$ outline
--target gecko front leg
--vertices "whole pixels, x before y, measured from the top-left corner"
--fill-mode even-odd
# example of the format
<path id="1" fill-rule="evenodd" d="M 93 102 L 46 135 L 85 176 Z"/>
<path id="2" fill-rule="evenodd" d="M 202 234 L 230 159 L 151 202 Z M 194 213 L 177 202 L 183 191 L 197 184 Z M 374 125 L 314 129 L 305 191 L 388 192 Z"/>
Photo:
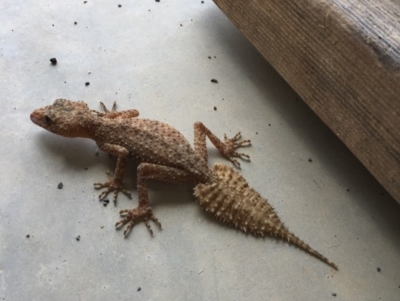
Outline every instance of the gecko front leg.
<path id="1" fill-rule="evenodd" d="M 140 221 L 143 221 L 150 232 L 153 236 L 153 231 L 148 221 L 151 220 L 156 223 L 161 230 L 161 224 L 155 216 L 154 216 L 149 200 L 147 185 L 146 181 L 152 179 L 176 184 L 179 183 L 195 181 L 194 177 L 186 171 L 177 168 L 147 163 L 142 163 L 138 166 L 137 175 L 137 187 L 139 204 L 138 208 L 121 210 L 119 215 L 123 218 L 115 224 L 116 228 L 128 223 L 124 232 L 124 236 L 126 237 L 134 226 Z"/>
<path id="2" fill-rule="evenodd" d="M 116 168 L 113 176 L 112 177 L 108 171 L 107 172 L 109 179 L 106 183 L 94 183 L 95 189 L 108 188 L 100 194 L 99 197 L 100 200 L 107 196 L 110 192 L 114 192 L 114 204 L 116 204 L 119 191 L 123 193 L 131 199 L 131 193 L 124 189 L 122 184 L 123 180 L 123 176 L 128 162 L 129 151 L 125 148 L 121 146 L 107 143 L 102 144 L 98 144 L 99 148 L 104 151 L 110 154 L 118 157 Z"/>
<path id="3" fill-rule="evenodd" d="M 240 138 L 240 132 L 236 134 L 233 138 L 228 139 L 226 135 L 224 135 L 224 141 L 222 141 L 209 130 L 204 124 L 200 122 L 196 122 L 194 125 L 194 142 L 195 152 L 208 163 L 208 157 L 206 145 L 206 137 L 208 137 L 213 144 L 219 151 L 222 154 L 229 160 L 237 167 L 240 167 L 240 163 L 233 157 L 238 157 L 243 159 L 250 160 L 250 156 L 246 154 L 236 152 L 236 149 L 243 146 L 247 146 L 251 144 L 251 140 L 246 140 L 238 141 Z"/>
<path id="4" fill-rule="evenodd" d="M 100 117 L 111 119 L 118 119 L 116 118 L 123 119 L 127 119 L 137 117 L 139 116 L 139 111 L 138 111 L 134 109 L 121 111 L 117 111 L 116 108 L 116 102 L 114 102 L 114 103 L 111 110 L 108 109 L 103 102 L 99 102 L 104 112 L 105 113 L 94 110 L 89 110 L 94 114 L 95 114 Z"/>

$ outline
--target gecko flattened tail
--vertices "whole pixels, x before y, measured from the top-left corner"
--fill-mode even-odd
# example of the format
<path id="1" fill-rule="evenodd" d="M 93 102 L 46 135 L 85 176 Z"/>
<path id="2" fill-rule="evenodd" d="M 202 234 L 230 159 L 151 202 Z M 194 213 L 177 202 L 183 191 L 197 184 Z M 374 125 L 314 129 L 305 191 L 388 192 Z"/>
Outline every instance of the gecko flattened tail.
<path id="1" fill-rule="evenodd" d="M 255 235 L 259 235 L 263 236 L 268 234 L 278 236 L 288 241 L 318 258 L 337 270 L 339 268 L 332 262 L 291 233 L 285 225 L 281 222 L 274 209 L 258 192 L 251 188 L 245 179 L 237 172 L 234 169 L 223 164 L 216 164 L 211 168 L 217 180 L 209 184 L 198 184 L 195 188 L 194 194 L 202 207 L 219 220 L 236 227 L 245 232 L 250 232 Z"/>

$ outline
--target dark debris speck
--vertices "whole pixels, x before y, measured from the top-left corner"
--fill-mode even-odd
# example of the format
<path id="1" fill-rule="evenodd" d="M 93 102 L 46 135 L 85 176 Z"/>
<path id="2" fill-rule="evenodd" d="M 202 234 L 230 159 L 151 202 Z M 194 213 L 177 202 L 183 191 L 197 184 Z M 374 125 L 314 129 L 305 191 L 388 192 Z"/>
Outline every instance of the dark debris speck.
<path id="1" fill-rule="evenodd" d="M 332 293 L 332 296 L 335 297 L 338 295 L 336 293 Z"/>
<path id="2" fill-rule="evenodd" d="M 381 272 L 381 268 L 379 267 L 377 267 L 377 271 L 380 272 Z"/>
<path id="3" fill-rule="evenodd" d="M 84 170 L 88 170 L 88 167 L 84 167 Z"/>
<path id="4" fill-rule="evenodd" d="M 122 5 L 120 4 L 118 4 L 118 7 L 122 7 Z"/>
<path id="5" fill-rule="evenodd" d="M 75 20 L 74 25 L 77 25 L 77 22 Z"/>
<path id="6" fill-rule="evenodd" d="M 26 238 L 30 238 L 30 234 L 28 234 L 27 233 Z"/>
<path id="7" fill-rule="evenodd" d="M 312 160 L 311 157 L 310 159 L 309 157 L 308 162 L 310 162 L 311 164 Z"/>
<path id="8" fill-rule="evenodd" d="M 141 291 L 141 287 L 138 287 L 137 291 L 139 291 L 137 292 Z"/>
<path id="9" fill-rule="evenodd" d="M 214 83 L 218 83 L 218 80 L 214 78 L 210 80 L 212 81 L 210 82 Z"/>
<path id="10" fill-rule="evenodd" d="M 76 238 L 77 241 L 80 241 L 80 236 L 79 234 Z"/>
<path id="11" fill-rule="evenodd" d="M 57 63 L 57 59 L 55 58 L 51 58 L 50 61 L 52 65 L 56 65 Z"/>
<path id="12" fill-rule="evenodd" d="M 109 203 L 110 202 L 109 199 L 104 199 L 103 202 L 103 206 L 106 207 Z"/>
<path id="13" fill-rule="evenodd" d="M 155 0 L 155 2 L 160 2 L 160 0 Z"/>
<path id="14" fill-rule="evenodd" d="M 89 86 L 90 84 L 90 82 L 86 82 L 85 85 L 85 86 Z"/>
<path id="15" fill-rule="evenodd" d="M 216 105 L 215 107 L 214 105 L 214 111 L 218 110 L 217 109 Z"/>
<path id="16" fill-rule="evenodd" d="M 57 187 L 59 188 L 57 189 L 62 189 L 63 188 L 63 184 L 64 183 L 60 182 Z"/>

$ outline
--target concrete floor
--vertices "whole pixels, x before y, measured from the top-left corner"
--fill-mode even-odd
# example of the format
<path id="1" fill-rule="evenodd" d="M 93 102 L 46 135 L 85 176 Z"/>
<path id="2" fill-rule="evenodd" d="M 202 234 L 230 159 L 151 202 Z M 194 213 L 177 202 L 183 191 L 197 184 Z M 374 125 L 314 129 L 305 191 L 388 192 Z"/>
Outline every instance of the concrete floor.
<path id="1" fill-rule="evenodd" d="M 0 118 L 1 159 L 0 244 L 0 300 L 400 300 L 400 207 L 335 136 L 244 38 L 212 2 L 167 0 L 156 1 L 33 1 L 5 0 L 0 3 L 0 91 L 3 113 Z M 268 199 L 292 231 L 339 266 L 338 272 L 304 252 L 275 238 L 257 239 L 218 223 L 204 213 L 192 195 L 192 185 L 175 186 L 157 182 L 150 183 L 150 196 L 155 214 L 163 224 L 162 232 L 154 226 L 153 238 L 142 223 L 136 226 L 127 240 L 114 227 L 120 209 L 136 207 L 135 168 L 133 162 L 125 180 L 127 186 L 133 193 L 133 201 L 121 196 L 117 207 L 110 204 L 104 208 L 91 184 L 106 180 L 105 170 L 114 168 L 116 160 L 101 152 L 96 156 L 97 148 L 92 140 L 60 138 L 36 126 L 28 119 L 33 109 L 52 103 L 57 98 L 84 100 L 94 109 L 99 109 L 99 100 L 109 105 L 116 100 L 120 109 L 137 108 L 143 116 L 172 124 L 193 142 L 193 122 L 200 120 L 219 136 L 241 132 L 244 138 L 252 139 L 252 146 L 242 150 L 251 156 L 251 163 L 243 162 L 241 172 L 253 187 Z M 210 164 L 225 161 L 209 143 Z M 56 57 L 59 63 L 53 67 L 48 60 Z M 214 77 L 219 83 L 210 83 Z M 56 188 L 61 181 L 63 189 Z"/>

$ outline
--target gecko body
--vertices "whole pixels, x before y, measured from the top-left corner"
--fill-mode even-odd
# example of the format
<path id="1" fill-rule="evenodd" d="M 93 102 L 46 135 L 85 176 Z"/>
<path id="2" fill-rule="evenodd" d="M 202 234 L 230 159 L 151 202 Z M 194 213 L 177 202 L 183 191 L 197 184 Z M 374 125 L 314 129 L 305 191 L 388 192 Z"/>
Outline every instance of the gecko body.
<path id="1" fill-rule="evenodd" d="M 93 139 L 100 149 L 118 158 L 114 175 L 108 173 L 109 179 L 106 183 L 94 183 L 95 188 L 105 189 L 99 196 L 100 200 L 113 191 L 115 204 L 120 191 L 131 198 L 131 193 L 123 188 L 123 177 L 129 158 L 134 158 L 138 163 L 137 175 L 138 207 L 119 211 L 122 219 L 115 224 L 117 228 L 127 223 L 124 233 L 125 237 L 139 220 L 144 222 L 149 231 L 153 234 L 149 221 L 151 220 L 161 228 L 161 224 L 154 215 L 148 198 L 147 180 L 158 180 L 172 183 L 195 182 L 194 195 L 203 208 L 219 220 L 255 235 L 275 235 L 287 240 L 337 269 L 337 266 L 291 233 L 280 220 L 271 205 L 257 193 L 237 171 L 223 164 L 216 164 L 209 169 L 206 142 L 206 136 L 223 155 L 239 168 L 240 164 L 236 158 L 249 160 L 249 156 L 235 151 L 240 147 L 250 144 L 250 140 L 239 141 L 240 132 L 230 139 L 225 136 L 223 142 L 218 138 L 201 122 L 194 123 L 194 149 L 179 131 L 165 123 L 153 120 L 137 118 L 139 114 L 137 110 L 116 111 L 115 102 L 111 112 L 101 102 L 104 112 L 92 110 L 84 102 L 58 99 L 53 104 L 33 111 L 30 117 L 34 123 L 53 133 L 66 137 L 80 137 Z"/>

